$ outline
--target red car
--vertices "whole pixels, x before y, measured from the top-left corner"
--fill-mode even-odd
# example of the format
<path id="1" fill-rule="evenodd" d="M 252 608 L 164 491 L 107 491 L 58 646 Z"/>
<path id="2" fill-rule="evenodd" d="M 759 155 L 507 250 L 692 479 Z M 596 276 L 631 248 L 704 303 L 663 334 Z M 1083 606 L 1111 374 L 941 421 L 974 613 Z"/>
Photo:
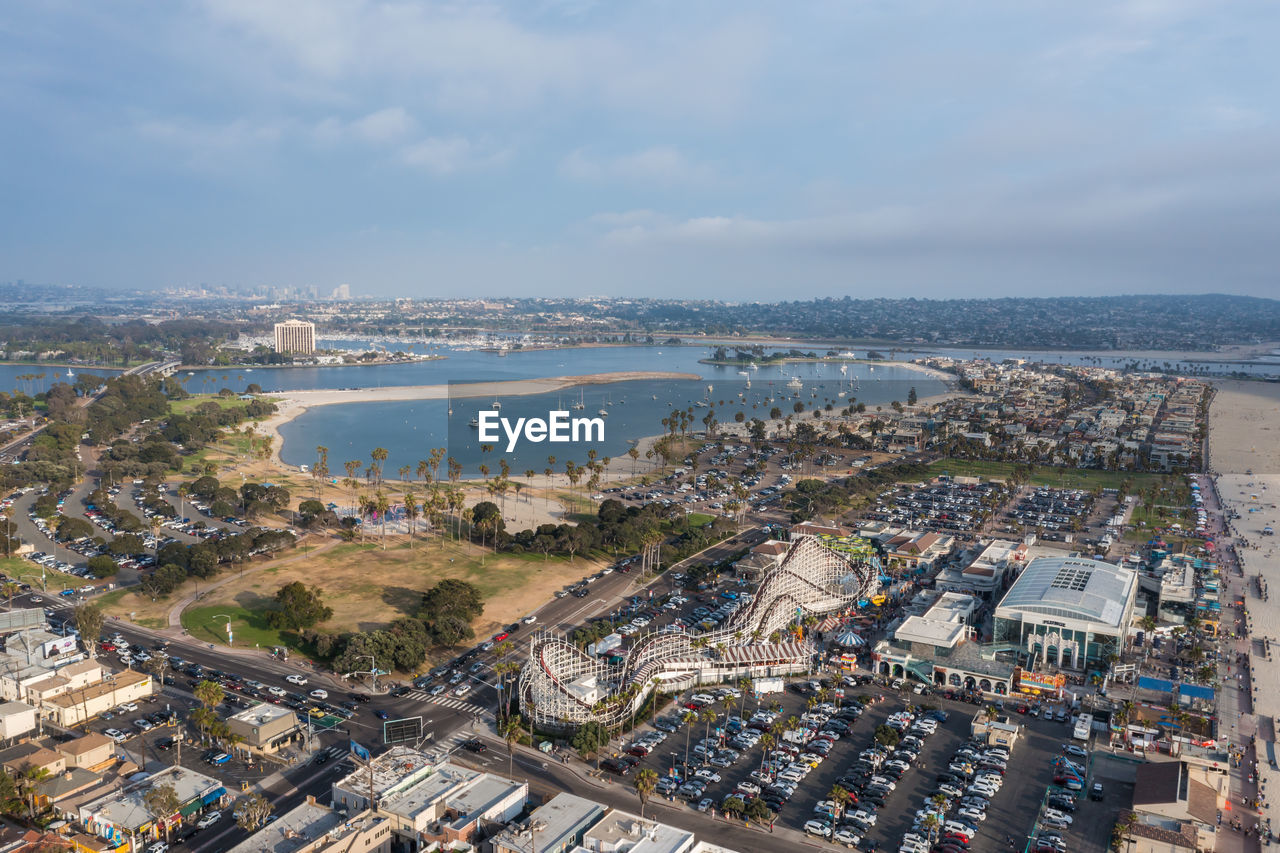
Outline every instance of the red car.
<path id="1" fill-rule="evenodd" d="M 493 636 L 492 641 L 496 643 L 501 642 L 509 637 L 509 632 L 502 632 Z"/>
<path id="2" fill-rule="evenodd" d="M 111 652 L 115 651 L 117 647 L 112 643 L 104 641 L 99 642 L 99 649 L 104 652 Z"/>

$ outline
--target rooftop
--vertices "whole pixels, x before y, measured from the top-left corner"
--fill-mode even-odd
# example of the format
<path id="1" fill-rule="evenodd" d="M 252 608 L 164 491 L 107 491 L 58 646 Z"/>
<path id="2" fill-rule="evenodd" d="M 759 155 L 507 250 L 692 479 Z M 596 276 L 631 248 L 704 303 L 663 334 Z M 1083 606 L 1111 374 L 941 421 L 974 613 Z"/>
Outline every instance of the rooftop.
<path id="1" fill-rule="evenodd" d="M 222 785 L 218 780 L 184 767 L 177 766 L 166 768 L 152 775 L 122 792 L 114 792 L 81 806 L 80 811 L 83 818 L 94 819 L 124 829 L 135 829 L 155 819 L 143 800 L 147 791 L 158 785 L 173 785 L 180 803 L 186 804 L 222 789 Z"/>
<path id="2" fill-rule="evenodd" d="M 379 810 L 387 813 L 412 818 L 452 794 L 459 792 L 476 780 L 481 774 L 477 771 L 447 763 L 440 766 L 436 772 L 383 801 Z"/>
<path id="3" fill-rule="evenodd" d="M 966 626 L 959 621 L 941 620 L 916 616 L 908 616 L 896 630 L 895 639 L 901 643 L 918 643 L 941 647 L 951 648 L 958 644 L 963 638 L 967 630 Z"/>
<path id="4" fill-rule="evenodd" d="M 378 797 L 391 797 L 410 788 L 433 771 L 436 765 L 432 756 L 407 746 L 397 745 L 372 760 L 373 793 Z M 370 803 L 373 799 L 370 795 L 370 773 L 368 769 L 360 768 L 334 784 L 334 788 L 346 791 Z"/>
<path id="5" fill-rule="evenodd" d="M 604 813 L 605 807 L 593 801 L 567 793 L 561 793 L 537 809 L 530 816 L 528 825 L 521 829 L 508 829 L 493 838 L 493 847 L 519 851 L 521 853 L 533 853 L 537 850 L 559 849 L 578 829 L 595 821 Z"/>
<path id="6" fill-rule="evenodd" d="M 293 853 L 309 845 L 345 823 L 346 818 L 338 812 L 317 804 L 311 797 L 305 802 L 286 812 L 228 851 L 228 853 Z"/>
<path id="7" fill-rule="evenodd" d="M 590 828 L 584 835 L 582 846 L 596 853 L 680 853 L 691 847 L 694 842 L 693 833 L 651 820 L 644 819 L 632 814 L 613 809 L 601 821 Z"/>
<path id="8" fill-rule="evenodd" d="M 244 723 L 253 726 L 262 726 L 284 717 L 296 717 L 296 712 L 289 707 L 265 703 L 261 703 L 240 711 L 228 719 Z"/>
<path id="9" fill-rule="evenodd" d="M 85 704 L 87 700 L 94 699 L 117 691 L 124 687 L 142 683 L 152 680 L 149 674 L 131 670 L 125 670 L 114 674 L 113 680 L 105 680 L 82 689 L 75 689 L 69 693 L 53 696 L 45 700 L 46 705 L 56 705 L 60 707 L 68 708 Z"/>
<path id="10" fill-rule="evenodd" d="M 1030 562 L 997 607 L 997 616 L 1005 609 L 1071 618 L 1103 624 L 1118 629 L 1122 622 L 1127 604 L 1136 591 L 1137 577 L 1132 570 L 1101 561 L 1076 557 L 1041 557 Z"/>

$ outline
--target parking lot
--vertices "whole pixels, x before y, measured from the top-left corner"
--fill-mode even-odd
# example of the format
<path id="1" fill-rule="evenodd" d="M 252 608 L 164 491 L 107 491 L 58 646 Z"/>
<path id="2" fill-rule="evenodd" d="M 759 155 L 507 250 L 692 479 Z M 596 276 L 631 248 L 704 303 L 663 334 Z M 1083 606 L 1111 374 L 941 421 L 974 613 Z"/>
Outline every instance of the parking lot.
<path id="1" fill-rule="evenodd" d="M 945 714 L 933 734 L 920 733 L 917 757 L 889 772 L 893 790 L 877 790 L 895 751 L 875 758 L 871 752 L 879 725 L 902 722 L 893 717 L 908 708 L 907 698 L 869 685 L 846 689 L 846 699 L 838 700 L 834 691 L 819 695 L 831 701 L 830 716 L 810 707 L 811 698 L 790 690 L 760 700 L 738 696 L 733 688 L 718 688 L 723 697 L 703 708 L 684 708 L 691 695 L 659 716 L 658 724 L 670 730 L 661 741 L 652 726 L 643 726 L 623 745 L 628 748 L 637 741 L 651 745 L 629 756 L 624 749 L 602 763 L 604 770 L 630 779 L 638 767 L 650 767 L 662 777 L 655 795 L 707 812 L 722 811 L 728 797 L 741 796 L 745 806 L 758 797 L 777 807 L 776 825 L 807 832 L 815 843 L 870 849 L 898 849 L 913 829 L 927 836 L 922 813 L 931 810 L 943 784 L 956 784 L 935 833 L 936 839 L 956 820 L 975 831 L 965 849 L 955 835 L 956 849 L 989 850 L 1027 847 L 1029 839 L 1044 834 L 1043 851 L 1101 851 L 1107 848 L 1111 824 L 1132 798 L 1132 785 L 1106 771 L 1104 801 L 1092 802 L 1086 797 L 1092 780 L 1085 759 L 1068 757 L 1085 768 L 1081 791 L 1072 793 L 1054 785 L 1055 805 L 1064 815 L 1037 828 L 1035 823 L 1071 736 L 1067 724 L 1010 712 L 1010 719 L 1024 727 L 1000 775 L 1000 756 L 985 756 L 983 747 L 969 741 L 974 706 L 936 696 L 918 697 L 917 720 Z M 804 758 L 803 735 L 787 732 L 788 723 L 817 728 L 844 719 L 849 728 Z M 971 798 L 984 773 L 995 773 L 1016 782 L 991 791 L 986 804 Z M 831 796 L 838 783 L 862 798 L 833 821 Z M 764 725 L 744 739 L 737 732 L 749 730 L 757 711 Z M 861 715 L 849 710 L 858 695 L 868 700 Z M 796 739 L 796 756 L 780 753 L 790 739 Z M 970 773 L 975 776 L 940 782 L 940 775 Z M 678 721 L 685 712 L 698 715 L 686 725 Z M 794 767 L 795 763 L 817 763 L 806 772 Z M 962 749 L 961 761 L 971 767 L 951 767 Z M 868 759 L 878 765 L 875 771 L 866 769 Z"/>
<path id="2" fill-rule="evenodd" d="M 887 522 L 891 524 L 912 527 L 924 525 L 932 529 L 946 530 L 956 534 L 968 534 L 977 530 L 1007 499 L 1009 493 L 1003 485 L 988 482 L 977 484 L 966 484 L 944 481 L 915 488 L 902 487 L 881 493 L 876 503 L 861 514 L 863 518 Z"/>

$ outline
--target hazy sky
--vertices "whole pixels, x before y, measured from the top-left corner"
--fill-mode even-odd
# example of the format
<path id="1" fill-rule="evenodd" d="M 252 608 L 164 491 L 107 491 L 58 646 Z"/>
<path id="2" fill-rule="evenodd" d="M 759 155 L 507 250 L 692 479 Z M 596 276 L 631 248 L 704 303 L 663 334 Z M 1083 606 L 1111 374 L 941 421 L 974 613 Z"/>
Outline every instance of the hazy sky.
<path id="1" fill-rule="evenodd" d="M 350 285 L 362 294 L 616 294 L 777 299 L 831 294 L 920 296 L 1213 291 L 1275 295 L 1280 258 L 1279 5 L 1270 0 L 1093 2 L 858 0 L 826 2 L 524 0 L 510 3 L 347 0 L 191 0 L 92 2 L 9 0 L 0 6 L 0 278 L 116 286 L 211 284 Z"/>

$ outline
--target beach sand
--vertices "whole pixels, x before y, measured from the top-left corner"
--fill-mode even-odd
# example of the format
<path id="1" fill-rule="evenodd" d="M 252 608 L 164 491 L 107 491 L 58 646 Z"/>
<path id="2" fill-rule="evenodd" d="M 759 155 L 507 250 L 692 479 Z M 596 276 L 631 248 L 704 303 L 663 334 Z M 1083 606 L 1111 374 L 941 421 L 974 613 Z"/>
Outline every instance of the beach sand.
<path id="1" fill-rule="evenodd" d="M 1242 473 L 1251 470 L 1258 474 L 1280 474 L 1280 383 L 1249 381 L 1223 380 L 1213 382 L 1217 392 L 1210 408 L 1210 428 L 1209 469 L 1221 473 Z"/>

